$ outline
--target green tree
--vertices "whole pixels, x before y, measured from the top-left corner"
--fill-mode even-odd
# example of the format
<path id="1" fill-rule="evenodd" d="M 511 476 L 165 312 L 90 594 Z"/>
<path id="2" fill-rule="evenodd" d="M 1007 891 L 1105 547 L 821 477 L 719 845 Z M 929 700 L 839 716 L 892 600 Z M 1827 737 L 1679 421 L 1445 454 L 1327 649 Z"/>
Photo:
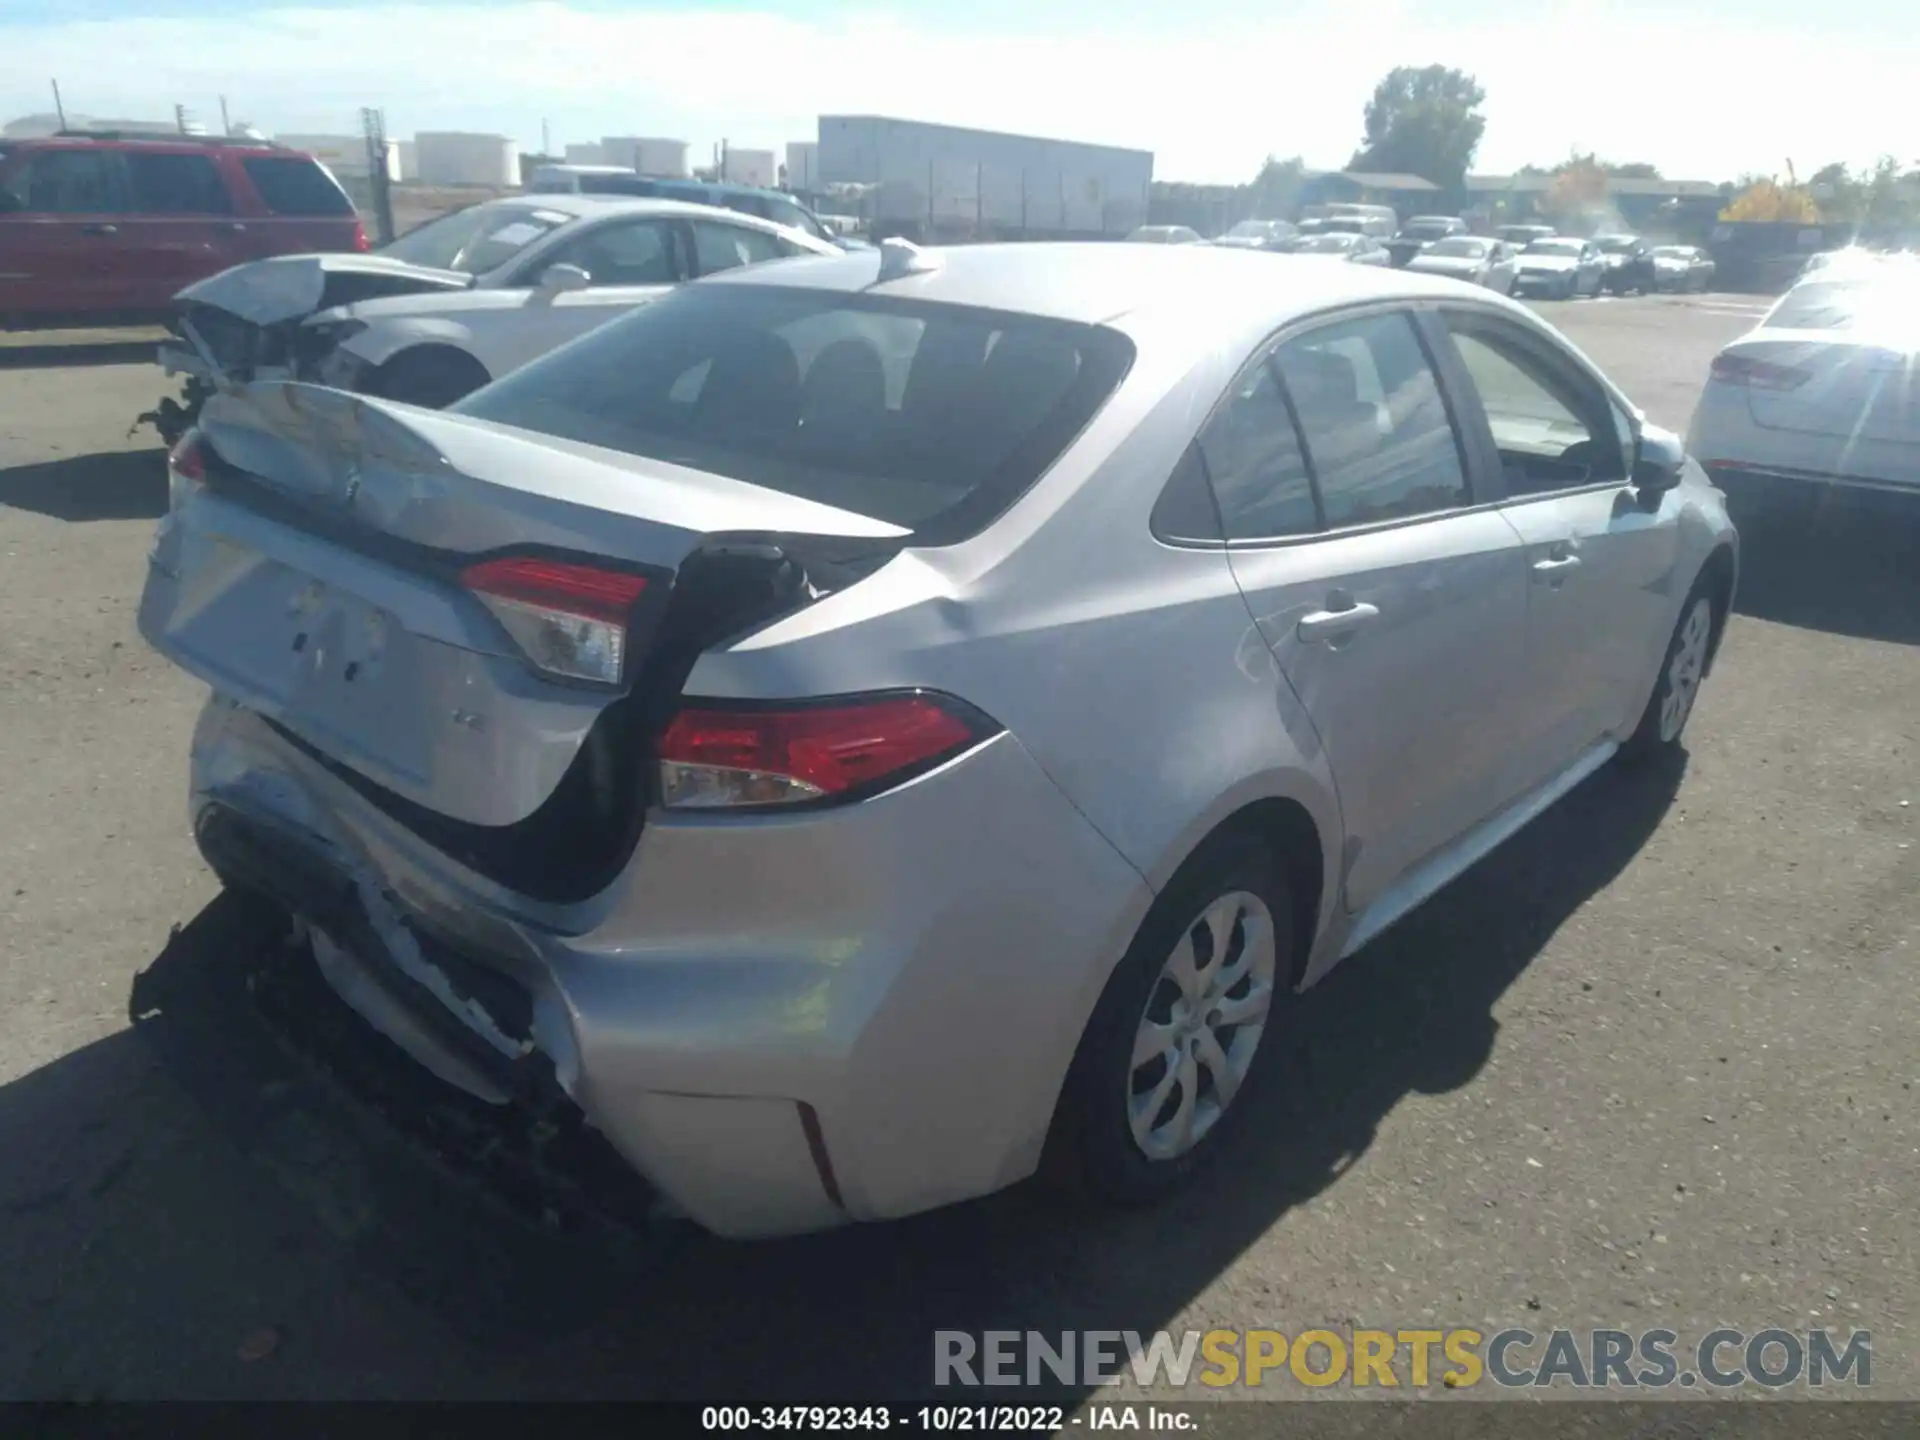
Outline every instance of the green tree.
<path id="1" fill-rule="evenodd" d="M 1272 219 L 1289 217 L 1296 212 L 1306 177 L 1306 167 L 1303 159 L 1297 156 L 1281 161 L 1269 155 L 1250 187 L 1251 218 Z"/>
<path id="2" fill-rule="evenodd" d="M 1349 163 L 1348 169 L 1381 173 L 1407 173 L 1423 177 L 1447 191 L 1459 191 L 1486 127 L 1480 111 L 1486 93 L 1476 80 L 1465 72 L 1438 65 L 1394 68 L 1377 86 L 1365 110 L 1365 141 Z"/>

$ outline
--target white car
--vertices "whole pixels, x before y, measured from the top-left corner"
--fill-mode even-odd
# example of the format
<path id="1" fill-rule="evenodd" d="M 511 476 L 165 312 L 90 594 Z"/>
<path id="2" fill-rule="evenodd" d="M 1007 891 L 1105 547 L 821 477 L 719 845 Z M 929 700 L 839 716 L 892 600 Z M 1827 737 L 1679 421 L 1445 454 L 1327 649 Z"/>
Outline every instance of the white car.
<path id="1" fill-rule="evenodd" d="M 1138 227 L 1127 236 L 1127 240 L 1132 243 L 1170 244 L 1179 245 L 1204 243 L 1203 237 L 1189 227 L 1178 225 L 1150 225 Z"/>
<path id="2" fill-rule="evenodd" d="M 1304 255 L 1323 255 L 1345 260 L 1352 264 L 1392 268 L 1391 253 L 1383 242 L 1375 236 L 1345 231 L 1323 231 L 1303 236 L 1289 245 L 1288 253 Z"/>
<path id="3" fill-rule="evenodd" d="M 545 194 L 485 202 L 429 222 L 373 253 L 284 255 L 233 267 L 179 292 L 178 339 L 161 344 L 159 358 L 165 371 L 189 376 L 187 404 L 176 409 L 171 422 L 184 431 L 219 373 L 232 381 L 303 379 L 438 409 L 687 280 L 739 266 L 791 256 L 841 253 L 828 242 L 734 211 L 674 201 L 590 195 Z"/>
<path id="4" fill-rule="evenodd" d="M 1570 300 L 1583 295 L 1598 296 L 1605 282 L 1606 268 L 1604 255 L 1592 242 L 1570 237 L 1555 237 L 1532 241 L 1519 255 L 1512 293 L 1564 300 Z"/>
<path id="5" fill-rule="evenodd" d="M 1911 506 L 1920 499 L 1920 338 L 1920 270 L 1878 266 L 1819 275 L 1792 288 L 1749 334 L 1731 343 L 1716 358 L 1692 421 L 1688 448 L 1732 498 L 1756 507 L 1805 507 L 1817 501 Z"/>
<path id="6" fill-rule="evenodd" d="M 1517 251 L 1506 242 L 1482 237 L 1459 235 L 1432 242 L 1409 261 L 1405 268 L 1416 273 L 1440 275 L 1484 286 L 1502 294 L 1511 293 L 1516 272 Z"/>

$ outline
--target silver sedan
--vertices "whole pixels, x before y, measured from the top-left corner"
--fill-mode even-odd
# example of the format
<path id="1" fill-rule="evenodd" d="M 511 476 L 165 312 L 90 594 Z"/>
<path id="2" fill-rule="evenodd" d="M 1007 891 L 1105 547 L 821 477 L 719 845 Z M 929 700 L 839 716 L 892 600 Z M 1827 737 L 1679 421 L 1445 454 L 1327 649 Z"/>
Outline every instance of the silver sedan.
<path id="1" fill-rule="evenodd" d="M 1042 1166 L 1108 1202 L 1158 1197 L 1228 1146 L 1296 1032 L 1296 996 L 1617 755 L 1656 758 L 1678 746 L 1731 606 L 1738 552 L 1719 494 L 1679 447 L 1541 319 L 1480 287 L 1363 266 L 1294 264 L 1207 246 L 987 245 L 937 252 L 889 240 L 878 251 L 747 268 L 684 287 L 439 413 L 295 383 L 259 383 L 216 398 L 176 453 L 139 619 L 148 640 L 213 689 L 192 745 L 191 820 L 219 875 L 280 902 L 301 945 L 286 952 L 449 1088 L 597 1132 L 675 1209 L 724 1235 L 759 1236 L 900 1216 L 1004 1187 Z"/>

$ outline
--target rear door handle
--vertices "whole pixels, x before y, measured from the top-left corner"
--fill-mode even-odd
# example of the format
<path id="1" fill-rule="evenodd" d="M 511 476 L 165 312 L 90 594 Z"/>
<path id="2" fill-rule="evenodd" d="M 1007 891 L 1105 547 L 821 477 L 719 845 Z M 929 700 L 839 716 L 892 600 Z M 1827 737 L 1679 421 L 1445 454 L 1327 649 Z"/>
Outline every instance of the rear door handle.
<path id="1" fill-rule="evenodd" d="M 221 223 L 218 227 L 223 233 L 236 234 L 244 233 L 247 228 L 244 223 L 233 221 Z"/>
<path id="2" fill-rule="evenodd" d="M 1300 619 L 1297 626 L 1297 634 L 1302 641 L 1334 642 L 1347 637 L 1376 619 L 1380 613 L 1377 606 L 1361 602 L 1342 608 L 1311 612 Z"/>
<path id="3" fill-rule="evenodd" d="M 110 223 L 99 223 L 80 226 L 80 233 L 87 236 L 104 237 L 110 237 L 119 234 L 118 226 Z"/>
<path id="4" fill-rule="evenodd" d="M 1537 579 L 1542 583 L 1559 584 L 1563 582 L 1570 571 L 1581 563 L 1578 555 L 1566 554 L 1541 559 L 1533 563 L 1532 569 Z"/>

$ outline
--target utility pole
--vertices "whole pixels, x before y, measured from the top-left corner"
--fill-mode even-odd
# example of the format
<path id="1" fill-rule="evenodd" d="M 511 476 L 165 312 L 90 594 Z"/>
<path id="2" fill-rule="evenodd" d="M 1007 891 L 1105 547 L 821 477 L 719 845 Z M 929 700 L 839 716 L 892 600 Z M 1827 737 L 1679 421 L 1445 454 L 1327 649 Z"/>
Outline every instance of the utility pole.
<path id="1" fill-rule="evenodd" d="M 232 134 L 231 125 L 226 97 L 222 94 L 219 98 L 222 124 L 222 134 L 228 136 Z"/>
<path id="2" fill-rule="evenodd" d="M 542 139 L 541 152 L 543 156 L 550 156 L 552 152 L 550 140 L 549 123 L 544 117 L 542 121 Z"/>
<path id="3" fill-rule="evenodd" d="M 186 107 L 181 104 L 175 104 L 174 109 L 177 130 L 182 134 L 188 134 L 188 121 Z"/>
<path id="4" fill-rule="evenodd" d="M 371 196 L 376 230 L 381 244 L 389 243 L 395 238 L 388 164 L 389 150 L 384 125 L 384 113 L 379 109 L 368 107 L 361 110 L 361 119 L 366 148 Z"/>
<path id="5" fill-rule="evenodd" d="M 57 79 L 52 79 L 51 83 L 60 129 L 64 130 L 68 127 Z"/>

